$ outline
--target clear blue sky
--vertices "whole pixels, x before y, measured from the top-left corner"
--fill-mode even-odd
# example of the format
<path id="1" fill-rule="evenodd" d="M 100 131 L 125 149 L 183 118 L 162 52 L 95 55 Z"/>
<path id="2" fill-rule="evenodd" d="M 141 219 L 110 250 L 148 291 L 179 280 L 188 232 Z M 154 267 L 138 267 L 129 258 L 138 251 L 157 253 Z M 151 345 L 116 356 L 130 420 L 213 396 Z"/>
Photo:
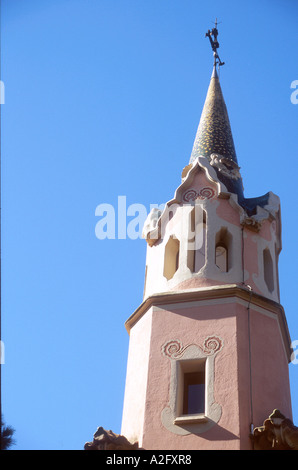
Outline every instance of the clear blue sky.
<path id="1" fill-rule="evenodd" d="M 205 33 L 217 16 L 220 21 L 220 57 L 226 64 L 221 70 L 221 83 L 228 109 L 237 153 L 247 197 L 259 196 L 271 190 L 281 198 L 283 230 L 283 249 L 279 262 L 281 302 L 285 309 L 292 340 L 298 340 L 297 300 L 297 195 L 296 180 L 298 147 L 297 140 L 298 106 L 291 103 L 291 82 L 298 80 L 297 33 L 298 3 L 294 0 L 209 1 L 183 0 L 2 0 L 1 23 L 2 79 L 5 85 L 5 103 L 2 108 L 2 338 L 5 343 L 5 364 L 2 368 L 2 408 L 5 421 L 16 429 L 16 449 L 82 449 L 99 425 L 120 433 L 129 337 L 123 324 L 142 301 L 146 246 L 145 240 L 98 240 L 95 235 L 95 208 L 102 203 L 117 205 L 117 196 L 126 195 L 127 205 L 161 203 L 171 199 L 180 181 L 181 171 L 188 162 L 211 74 L 212 57 Z M 290 364 L 294 422 L 298 425 L 298 365 Z"/>

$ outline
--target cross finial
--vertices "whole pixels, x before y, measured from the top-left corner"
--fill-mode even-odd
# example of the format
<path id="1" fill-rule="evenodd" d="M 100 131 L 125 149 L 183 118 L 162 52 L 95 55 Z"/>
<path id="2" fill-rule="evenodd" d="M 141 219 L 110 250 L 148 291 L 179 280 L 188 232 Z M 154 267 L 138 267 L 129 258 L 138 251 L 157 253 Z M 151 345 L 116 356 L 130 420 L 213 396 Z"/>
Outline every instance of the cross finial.
<path id="1" fill-rule="evenodd" d="M 218 22 L 216 17 L 215 24 L 215 28 L 214 28 L 210 31 L 209 29 L 205 35 L 205 37 L 208 37 L 213 51 L 214 61 L 214 66 L 215 68 L 217 64 L 220 66 L 224 65 L 224 62 L 221 61 L 217 52 L 218 47 L 219 49 L 219 44 L 217 38 L 218 34 L 218 30 L 217 28 Z M 213 39 L 212 37 L 213 35 Z"/>

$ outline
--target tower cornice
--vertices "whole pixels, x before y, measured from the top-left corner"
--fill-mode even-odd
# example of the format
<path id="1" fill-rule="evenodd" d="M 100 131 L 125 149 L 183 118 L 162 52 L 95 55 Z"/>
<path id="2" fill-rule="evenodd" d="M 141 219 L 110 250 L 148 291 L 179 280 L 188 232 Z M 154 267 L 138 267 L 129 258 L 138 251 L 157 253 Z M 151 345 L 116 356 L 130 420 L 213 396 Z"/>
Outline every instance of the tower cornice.
<path id="1" fill-rule="evenodd" d="M 208 287 L 192 289 L 185 291 L 173 291 L 155 294 L 148 296 L 125 322 L 125 328 L 130 335 L 131 329 L 148 310 L 152 307 L 160 307 L 171 304 L 177 304 L 181 303 L 185 307 L 185 302 L 190 302 L 214 300 L 235 299 L 240 303 L 246 302 L 246 307 L 255 308 L 261 313 L 273 315 L 278 322 L 283 340 L 286 355 L 288 362 L 290 362 L 292 352 L 290 335 L 283 306 L 281 304 L 252 291 L 247 287 L 235 284 L 223 285 Z"/>

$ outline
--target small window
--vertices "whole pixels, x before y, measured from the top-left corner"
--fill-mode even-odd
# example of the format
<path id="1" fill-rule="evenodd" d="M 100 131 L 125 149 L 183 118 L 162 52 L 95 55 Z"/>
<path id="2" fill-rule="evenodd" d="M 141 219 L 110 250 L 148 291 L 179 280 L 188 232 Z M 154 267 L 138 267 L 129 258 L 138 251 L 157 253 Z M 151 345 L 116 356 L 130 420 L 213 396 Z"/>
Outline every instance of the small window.
<path id="1" fill-rule="evenodd" d="M 180 243 L 179 240 L 171 236 L 168 241 L 165 247 L 164 268 L 164 275 L 167 279 L 168 280 L 172 278 L 177 270 L 178 270 L 179 264 Z"/>
<path id="2" fill-rule="evenodd" d="M 194 415 L 200 415 L 204 418 L 206 405 L 205 402 L 205 366 L 206 362 L 204 358 L 197 360 L 193 360 L 179 361 L 178 397 L 177 406 L 177 421 L 180 422 L 184 420 L 188 421 L 194 417 Z"/>
<path id="3" fill-rule="evenodd" d="M 196 414 L 205 412 L 205 371 L 203 370 L 201 371 L 185 373 L 184 376 L 184 382 L 183 405 L 183 414 Z"/>
<path id="4" fill-rule="evenodd" d="M 228 230 L 224 227 L 216 234 L 215 245 L 215 263 L 221 272 L 227 272 L 231 269 L 232 265 L 232 237 Z"/>
<path id="5" fill-rule="evenodd" d="M 199 433 L 207 431 L 211 427 L 218 422 L 222 414 L 222 408 L 220 404 L 215 401 L 214 393 L 215 373 L 215 365 L 216 357 L 223 346 L 223 340 L 219 337 L 213 335 L 205 338 L 203 347 L 192 343 L 183 346 L 182 342 L 178 339 L 169 340 L 162 346 L 162 351 L 165 356 L 171 359 L 171 376 L 169 380 L 169 401 L 165 403 L 165 408 L 162 410 L 161 417 L 163 425 L 170 431 L 176 434 L 183 435 L 190 432 Z"/>
<path id="6" fill-rule="evenodd" d="M 269 292 L 273 292 L 274 288 L 273 267 L 272 257 L 268 248 L 267 248 L 263 251 L 263 255 L 264 275 L 264 279 L 266 284 L 269 291 Z"/>

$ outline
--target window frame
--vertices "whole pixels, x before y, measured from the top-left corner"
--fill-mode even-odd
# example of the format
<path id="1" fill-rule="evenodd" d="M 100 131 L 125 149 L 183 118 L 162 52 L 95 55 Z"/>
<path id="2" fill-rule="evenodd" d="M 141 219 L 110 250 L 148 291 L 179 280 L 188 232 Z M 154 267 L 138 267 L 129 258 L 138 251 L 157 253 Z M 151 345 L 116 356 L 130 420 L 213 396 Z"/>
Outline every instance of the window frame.
<path id="1" fill-rule="evenodd" d="M 179 339 L 173 339 L 166 342 L 162 347 L 162 351 L 163 355 L 170 359 L 171 367 L 169 394 L 169 400 L 168 404 L 162 411 L 161 416 L 162 422 L 166 429 L 176 434 L 183 435 L 191 433 L 201 433 L 206 431 L 216 424 L 220 419 L 222 411 L 221 405 L 215 401 L 214 393 L 215 373 L 215 361 L 217 354 L 221 351 L 224 346 L 223 339 L 215 334 L 204 339 L 203 347 L 192 343 L 185 346 L 184 347 Z M 183 414 L 182 399 L 183 401 L 183 372 L 190 370 L 193 364 L 199 364 L 200 362 L 205 364 L 205 408 L 204 413 L 188 414 Z"/>
<path id="2" fill-rule="evenodd" d="M 181 360 L 176 361 L 177 377 L 177 394 L 175 416 L 174 423 L 179 424 L 195 422 L 207 420 L 206 411 L 207 400 L 206 379 L 206 358 L 201 358 L 197 359 Z M 190 373 L 201 372 L 204 371 L 204 410 L 200 412 L 196 413 L 185 413 L 185 376 Z"/>

